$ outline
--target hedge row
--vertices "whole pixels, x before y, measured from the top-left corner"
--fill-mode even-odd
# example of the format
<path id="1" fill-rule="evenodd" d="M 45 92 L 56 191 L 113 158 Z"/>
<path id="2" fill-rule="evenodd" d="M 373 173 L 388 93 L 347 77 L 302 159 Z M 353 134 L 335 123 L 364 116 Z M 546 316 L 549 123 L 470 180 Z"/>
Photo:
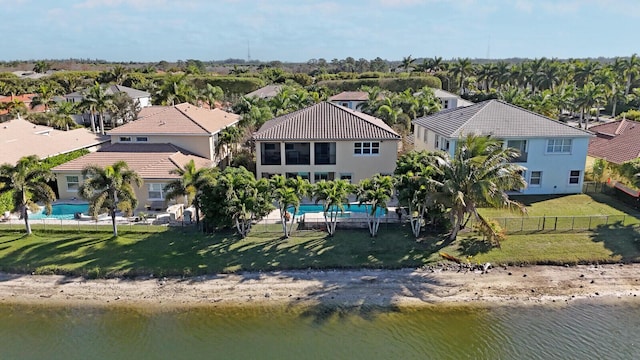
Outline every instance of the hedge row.
<path id="1" fill-rule="evenodd" d="M 323 86 L 336 91 L 355 91 L 359 89 L 363 86 L 376 86 L 394 92 L 402 92 L 409 88 L 416 90 L 427 86 L 433 88 L 442 88 L 442 84 L 439 78 L 432 76 L 425 76 L 423 77 L 391 78 L 374 78 L 350 80 L 331 80 L 318 82 L 318 85 Z"/>

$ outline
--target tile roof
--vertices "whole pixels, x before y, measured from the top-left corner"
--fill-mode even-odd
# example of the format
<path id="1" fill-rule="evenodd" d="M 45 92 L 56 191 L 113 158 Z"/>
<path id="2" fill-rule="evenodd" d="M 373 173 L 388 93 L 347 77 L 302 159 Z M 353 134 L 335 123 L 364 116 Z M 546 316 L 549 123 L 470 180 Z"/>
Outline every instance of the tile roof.
<path id="1" fill-rule="evenodd" d="M 280 91 L 282 87 L 282 85 L 268 85 L 266 86 L 249 93 L 244 96 L 247 97 L 255 97 L 263 99 L 275 97 Z"/>
<path id="2" fill-rule="evenodd" d="M 136 99 L 150 97 L 151 95 L 150 93 L 143 91 L 120 85 L 110 85 L 105 89 L 105 93 L 109 95 L 114 95 L 112 94 L 123 92 L 133 99 Z M 75 92 L 65 95 L 65 97 L 84 97 L 84 93 L 87 89 Z"/>
<path id="3" fill-rule="evenodd" d="M 397 140 L 401 137 L 390 127 L 381 120 L 372 116 L 346 108 L 342 106 L 328 102 L 322 102 L 306 108 L 269 120 L 254 134 L 253 138 L 260 141 L 269 140 L 355 140 L 364 139 Z"/>
<path id="4" fill-rule="evenodd" d="M 620 164 L 640 157 L 640 123 L 626 120 L 620 120 L 590 127 L 589 130 L 597 135 L 590 140 L 588 151 L 588 155 L 597 158 L 601 158 L 613 163 Z"/>
<path id="5" fill-rule="evenodd" d="M 344 91 L 329 98 L 328 100 L 331 101 L 364 101 L 368 100 L 368 94 L 367 92 L 359 91 Z"/>
<path id="6" fill-rule="evenodd" d="M 445 137 L 454 138 L 470 133 L 482 135 L 491 135 L 499 138 L 542 137 L 591 137 L 591 133 L 543 116 L 500 100 L 490 100 L 464 107 L 448 109 L 428 116 L 415 119 L 413 123 L 431 130 Z"/>
<path id="7" fill-rule="evenodd" d="M 170 134 L 208 135 L 216 133 L 229 126 L 236 124 L 240 120 L 240 116 L 235 114 L 229 113 L 217 108 L 212 110 L 206 109 L 186 103 L 173 106 L 153 106 L 143 108 L 140 112 L 137 120 L 115 128 L 108 132 L 109 135 L 137 135 Z"/>
<path id="8" fill-rule="evenodd" d="M 179 176 L 169 173 L 174 169 L 183 167 L 188 162 L 193 159 L 197 168 L 213 166 L 210 160 L 195 155 L 183 149 L 172 144 L 130 144 L 114 143 L 99 150 L 55 167 L 51 170 L 55 173 L 74 172 L 80 171 L 88 165 L 106 166 L 111 165 L 118 161 L 122 160 L 126 161 L 130 169 L 135 171 L 144 179 L 170 179 L 179 178 Z"/>
<path id="9" fill-rule="evenodd" d="M 6 163 L 15 164 L 21 157 L 35 154 L 41 158 L 44 158 L 102 144 L 109 141 L 108 137 L 95 134 L 84 128 L 67 131 L 56 130 L 50 127 L 37 125 L 21 119 L 15 119 L 0 124 L 0 163 Z"/>

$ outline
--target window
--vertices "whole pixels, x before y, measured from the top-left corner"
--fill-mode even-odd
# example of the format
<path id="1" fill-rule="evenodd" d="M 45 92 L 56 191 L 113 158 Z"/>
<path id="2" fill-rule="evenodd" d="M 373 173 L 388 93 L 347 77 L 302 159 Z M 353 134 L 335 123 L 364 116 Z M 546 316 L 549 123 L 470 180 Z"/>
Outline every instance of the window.
<path id="1" fill-rule="evenodd" d="M 262 165 L 281 165 L 281 156 L 280 143 L 261 143 L 261 161 Z"/>
<path id="2" fill-rule="evenodd" d="M 148 141 L 148 137 L 136 137 L 136 142 L 146 142 Z"/>
<path id="3" fill-rule="evenodd" d="M 132 140 L 132 138 L 130 137 L 126 137 L 122 136 L 124 137 L 120 137 L 120 142 L 131 142 Z"/>
<path id="4" fill-rule="evenodd" d="M 66 176 L 67 188 L 68 191 L 78 191 L 79 187 L 79 177 L 77 176 Z"/>
<path id="5" fill-rule="evenodd" d="M 449 100 L 443 100 L 443 109 L 448 109 L 449 107 Z"/>
<path id="6" fill-rule="evenodd" d="M 569 184 L 572 185 L 578 185 L 580 181 L 580 177 L 581 171 L 579 170 L 572 170 L 570 171 L 569 180 Z"/>
<path id="7" fill-rule="evenodd" d="M 285 143 L 285 155 L 286 165 L 310 165 L 310 143 Z"/>
<path id="8" fill-rule="evenodd" d="M 566 154 L 571 153 L 572 139 L 568 139 L 564 138 L 565 139 L 549 139 L 547 143 L 547 153 L 557 153 Z"/>
<path id="9" fill-rule="evenodd" d="M 530 178 L 529 185 L 534 186 L 539 186 L 541 185 L 542 173 L 541 171 L 532 171 L 531 174 Z"/>
<path id="10" fill-rule="evenodd" d="M 527 160 L 527 140 L 507 140 L 507 148 L 512 148 L 518 150 L 521 154 L 516 158 L 511 161 L 516 162 L 526 162 Z"/>
<path id="11" fill-rule="evenodd" d="M 310 178 L 310 173 L 308 172 L 286 172 L 285 174 L 285 178 L 289 179 L 290 178 L 297 178 L 298 176 L 302 178 L 302 179 L 309 180 Z"/>
<path id="12" fill-rule="evenodd" d="M 436 149 L 442 150 L 444 151 L 448 151 L 450 147 L 450 141 L 445 138 L 441 136 L 437 135 L 435 135 L 435 145 Z"/>
<path id="13" fill-rule="evenodd" d="M 317 172 L 315 173 L 314 174 L 314 182 L 318 182 L 324 180 L 328 181 L 333 180 L 334 180 L 335 174 L 336 173 L 330 172 Z"/>
<path id="14" fill-rule="evenodd" d="M 164 200 L 164 184 L 158 183 L 149 183 L 148 186 L 148 199 L 151 200 Z"/>
<path id="15" fill-rule="evenodd" d="M 315 161 L 314 159 L 316 165 L 336 165 L 336 142 L 330 143 L 314 143 L 314 153 Z"/>
<path id="16" fill-rule="evenodd" d="M 340 176 L 340 180 L 347 180 L 350 184 L 352 181 L 352 174 L 350 173 L 341 173 Z"/>
<path id="17" fill-rule="evenodd" d="M 341 102 L 340 105 L 345 107 L 349 108 L 349 103 L 347 102 Z"/>
<path id="18" fill-rule="evenodd" d="M 379 153 L 379 142 L 357 142 L 355 143 L 354 144 L 354 154 L 359 155 L 378 155 Z"/>
<path id="19" fill-rule="evenodd" d="M 427 138 L 428 140 L 428 131 L 425 127 L 423 130 L 423 139 L 426 145 L 428 143 Z"/>

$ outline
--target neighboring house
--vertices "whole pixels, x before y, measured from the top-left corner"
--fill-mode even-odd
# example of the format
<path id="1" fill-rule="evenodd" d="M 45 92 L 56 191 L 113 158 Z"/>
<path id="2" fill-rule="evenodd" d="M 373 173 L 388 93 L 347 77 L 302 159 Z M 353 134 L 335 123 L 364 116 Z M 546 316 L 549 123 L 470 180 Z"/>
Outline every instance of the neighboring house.
<path id="1" fill-rule="evenodd" d="M 217 109 L 209 110 L 186 103 L 173 106 L 154 106 L 143 108 L 138 115 L 138 119 L 113 129 L 107 133 L 111 138 L 111 143 L 170 143 L 194 154 L 215 162 L 216 164 L 227 155 L 226 151 L 216 155 L 218 134 L 226 127 L 235 126 L 240 120 L 240 116 Z"/>
<path id="2" fill-rule="evenodd" d="M 147 92 L 135 89 L 120 85 L 108 85 L 105 90 L 106 95 L 113 95 L 117 93 L 125 93 L 137 103 L 141 109 L 143 108 L 151 106 L 151 94 Z M 64 101 L 79 104 L 84 100 L 84 94 L 87 90 L 83 90 L 64 95 Z M 90 124 L 91 118 L 90 114 L 84 113 L 85 114 L 80 114 L 73 117 L 76 122 L 80 124 Z M 105 114 L 105 121 L 109 121 L 110 117 L 108 114 Z M 96 116 L 100 116 L 100 114 L 96 114 Z"/>
<path id="3" fill-rule="evenodd" d="M 368 93 L 361 91 L 345 91 L 333 96 L 328 99 L 331 103 L 337 104 L 348 108 L 354 110 L 360 111 L 358 106 L 368 100 Z"/>
<path id="4" fill-rule="evenodd" d="M 589 130 L 595 134 L 595 137 L 591 138 L 588 149 L 589 163 L 595 158 L 599 158 L 615 164 L 620 164 L 640 157 L 640 123 L 634 121 L 624 120 L 620 120 L 590 127 Z"/>
<path id="5" fill-rule="evenodd" d="M 80 197 L 78 190 L 83 182 L 82 170 L 89 165 L 104 167 L 111 165 L 121 160 L 126 161 L 130 169 L 136 172 L 144 181 L 143 186 L 134 189 L 138 200 L 138 211 L 147 208 L 154 210 L 163 210 L 167 207 L 165 201 L 165 193 L 164 189 L 167 183 L 180 177 L 171 171 L 185 166 L 190 160 L 194 160 L 197 168 L 208 167 L 212 166 L 212 162 L 208 159 L 196 155 L 186 150 L 171 144 L 129 144 L 117 143 L 106 146 L 95 152 L 57 166 L 52 169 L 56 177 L 60 199 L 75 199 Z M 184 203 L 184 199 L 178 199 L 178 203 Z"/>
<path id="6" fill-rule="evenodd" d="M 521 154 L 514 162 L 525 167 L 524 176 L 528 184 L 527 188 L 521 191 L 522 194 L 561 194 L 582 192 L 582 187 L 589 139 L 593 136 L 590 132 L 576 128 L 504 102 L 499 100 L 491 100 L 461 108 L 445 110 L 435 114 L 413 120 L 415 150 L 441 150 L 453 155 L 459 138 L 471 133 L 493 137 L 504 141 L 504 145 L 520 150 Z"/>
<path id="7" fill-rule="evenodd" d="M 22 157 L 35 154 L 41 159 L 82 149 L 87 149 L 91 151 L 97 150 L 101 145 L 109 142 L 109 138 L 92 132 L 84 128 L 67 131 L 56 130 L 50 127 L 37 125 L 21 119 L 14 119 L 0 124 L 0 164 L 8 163 L 14 165 Z"/>
<path id="8" fill-rule="evenodd" d="M 288 177 L 300 176 L 313 182 L 322 180 L 345 179 L 355 183 L 379 173 L 384 174 L 392 174 L 395 169 L 400 136 L 380 119 L 328 102 L 323 102 L 267 121 L 253 136 L 256 148 L 257 172 L 258 178 L 266 178 L 278 173 Z"/>
<path id="9" fill-rule="evenodd" d="M 105 92 L 108 95 L 112 95 L 118 93 L 124 92 L 131 98 L 138 103 L 141 108 L 151 106 L 151 94 L 147 92 L 135 89 L 120 85 L 110 85 L 106 87 Z M 64 95 L 64 97 L 67 102 L 77 103 L 81 103 L 84 98 L 84 94 L 87 90 L 83 90 Z"/>
<path id="10" fill-rule="evenodd" d="M 442 110 L 451 109 L 473 105 L 474 103 L 463 99 L 459 96 L 455 94 L 445 91 L 441 89 L 433 89 L 435 95 L 440 101 Z"/>
<path id="11" fill-rule="evenodd" d="M 255 97 L 261 99 L 269 99 L 274 97 L 279 93 L 282 88 L 282 85 L 268 85 L 264 87 L 263 87 L 252 92 L 248 93 L 244 96 L 248 98 L 251 97 Z"/>
<path id="12" fill-rule="evenodd" d="M 10 96 L 4 96 L 0 95 L 0 103 L 9 103 L 15 101 L 22 102 L 25 106 L 28 112 L 44 112 L 45 110 L 44 105 L 37 105 L 32 110 L 32 102 L 35 97 L 37 97 L 37 94 L 29 93 L 31 94 L 25 94 Z M 0 120 L 8 120 L 8 110 L 2 109 L 0 112 Z"/>

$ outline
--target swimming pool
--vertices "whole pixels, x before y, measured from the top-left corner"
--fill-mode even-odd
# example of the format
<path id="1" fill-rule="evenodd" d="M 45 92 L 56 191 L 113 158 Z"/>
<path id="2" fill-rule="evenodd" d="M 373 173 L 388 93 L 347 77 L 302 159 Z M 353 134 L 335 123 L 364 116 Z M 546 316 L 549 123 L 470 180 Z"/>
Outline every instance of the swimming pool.
<path id="1" fill-rule="evenodd" d="M 74 214 L 79 213 L 88 214 L 89 204 L 65 204 L 61 203 L 52 205 L 52 210 L 51 214 L 46 214 L 44 208 L 41 209 L 40 212 L 34 213 L 30 215 L 30 219 L 51 219 L 70 220 L 74 219 Z"/>
<path id="2" fill-rule="evenodd" d="M 301 204 L 298 211 L 295 216 L 302 215 L 308 213 L 323 213 L 323 206 L 320 204 Z M 361 213 L 363 214 L 367 212 L 366 206 L 357 204 L 352 204 L 348 207 L 345 203 L 344 210 L 345 213 Z M 378 216 L 382 216 L 385 215 L 385 209 L 378 209 L 377 212 Z M 293 213 L 294 208 L 289 206 L 288 211 Z"/>

